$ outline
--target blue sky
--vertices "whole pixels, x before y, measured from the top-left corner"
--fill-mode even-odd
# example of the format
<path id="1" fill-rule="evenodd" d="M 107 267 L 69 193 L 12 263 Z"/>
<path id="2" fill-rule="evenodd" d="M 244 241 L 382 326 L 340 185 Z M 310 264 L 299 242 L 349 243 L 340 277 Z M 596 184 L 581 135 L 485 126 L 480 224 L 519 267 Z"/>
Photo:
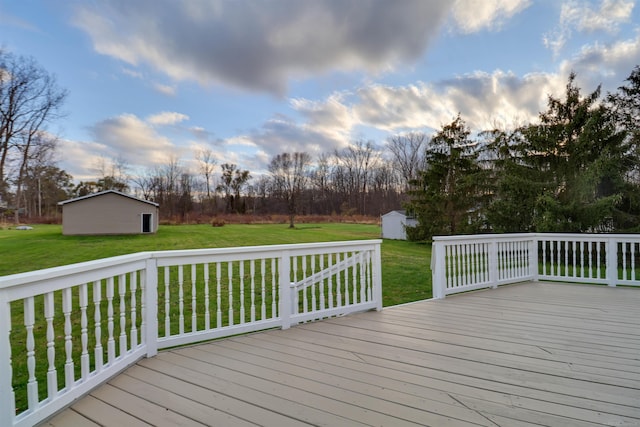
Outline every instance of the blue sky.
<path id="1" fill-rule="evenodd" d="M 287 151 L 307 151 L 313 156 L 338 149 L 358 139 L 371 139 L 382 146 L 390 135 L 413 131 L 432 133 L 460 113 L 472 130 L 479 131 L 497 126 L 508 127 L 535 120 L 550 94 L 561 95 L 571 70 L 585 93 L 602 84 L 604 92 L 616 90 L 640 61 L 640 12 L 634 0 L 396 0 L 380 1 L 358 0 L 149 0 L 73 1 L 0 0 L 0 47 L 15 54 L 33 56 L 70 94 L 63 108 L 67 115 L 48 129 L 60 136 L 59 165 L 78 180 L 96 177 L 101 164 L 121 157 L 134 175 L 176 159 L 185 167 L 195 169 L 195 152 L 210 148 L 219 163 L 231 162 L 258 175 L 274 155 Z"/>

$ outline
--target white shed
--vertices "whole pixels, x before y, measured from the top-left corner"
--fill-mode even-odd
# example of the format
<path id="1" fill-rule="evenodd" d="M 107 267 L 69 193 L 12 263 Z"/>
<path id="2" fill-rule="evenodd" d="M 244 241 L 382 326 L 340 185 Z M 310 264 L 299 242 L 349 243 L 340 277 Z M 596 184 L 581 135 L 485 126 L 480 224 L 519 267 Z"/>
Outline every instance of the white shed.
<path id="1" fill-rule="evenodd" d="M 414 227 L 418 225 L 417 219 L 407 215 L 406 211 L 402 210 L 394 210 L 382 215 L 381 219 L 382 233 L 382 238 L 387 239 L 406 240 L 407 238 L 405 227 Z"/>

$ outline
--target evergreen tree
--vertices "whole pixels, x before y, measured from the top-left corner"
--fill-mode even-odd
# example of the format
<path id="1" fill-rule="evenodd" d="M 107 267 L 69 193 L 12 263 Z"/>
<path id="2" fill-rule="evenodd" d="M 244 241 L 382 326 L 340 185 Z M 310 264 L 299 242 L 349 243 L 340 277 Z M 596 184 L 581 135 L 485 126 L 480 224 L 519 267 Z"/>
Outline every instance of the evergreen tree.
<path id="1" fill-rule="evenodd" d="M 617 93 L 609 94 L 607 98 L 607 104 L 611 111 L 617 126 L 626 133 L 623 149 L 625 153 L 623 170 L 627 172 L 623 183 L 624 189 L 621 202 L 616 207 L 613 213 L 613 220 L 616 230 L 623 231 L 640 231 L 640 66 L 636 66 L 626 80 L 626 84 L 619 88 Z"/>
<path id="2" fill-rule="evenodd" d="M 600 87 L 585 97 L 581 97 L 580 90 L 574 83 L 575 76 L 572 72 L 569 78 L 564 99 L 549 97 L 548 110 L 540 114 L 540 123 L 527 126 L 522 131 L 525 140 L 519 147 L 520 158 L 525 166 L 531 168 L 531 185 L 541 190 L 533 203 L 534 220 L 532 227 L 538 231 L 572 232 L 605 231 L 612 229 L 614 212 L 623 199 L 624 187 L 624 178 L 631 164 L 626 157 L 625 133 L 618 130 L 607 108 L 599 103 Z"/>
<path id="3" fill-rule="evenodd" d="M 417 216 L 419 224 L 414 230 L 408 230 L 408 238 L 416 240 L 428 239 L 435 235 L 463 234 L 478 231 L 483 221 L 483 200 L 487 194 L 483 187 L 486 183 L 487 172 L 481 168 L 478 159 L 478 144 L 469 138 L 470 132 L 459 115 L 453 122 L 443 127 L 431 140 L 426 150 L 426 169 L 418 172 L 418 178 L 412 181 L 411 200 L 407 208 Z"/>
<path id="4" fill-rule="evenodd" d="M 492 176 L 489 181 L 492 185 L 492 199 L 487 209 L 487 220 L 492 230 L 496 232 L 528 232 L 533 230 L 535 207 L 536 200 L 542 194 L 543 188 L 541 174 L 538 170 L 524 160 L 521 152 L 523 141 L 522 134 L 519 129 L 512 132 L 497 130 L 484 133 L 490 138 L 486 151 L 489 158 L 489 169 Z"/>

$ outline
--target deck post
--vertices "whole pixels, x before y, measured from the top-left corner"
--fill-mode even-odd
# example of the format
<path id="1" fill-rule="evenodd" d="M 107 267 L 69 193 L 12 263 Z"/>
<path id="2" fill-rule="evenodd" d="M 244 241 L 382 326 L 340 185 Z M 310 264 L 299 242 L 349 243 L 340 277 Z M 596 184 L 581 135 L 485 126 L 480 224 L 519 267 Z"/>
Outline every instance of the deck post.
<path id="1" fill-rule="evenodd" d="M 290 265 L 291 260 L 290 251 L 285 250 L 281 253 L 279 269 L 279 295 L 281 326 L 283 330 L 291 328 L 291 308 L 292 300 L 291 296 L 290 273 L 291 266 Z"/>
<path id="2" fill-rule="evenodd" d="M 529 272 L 532 281 L 539 281 L 538 261 L 539 257 L 538 250 L 538 238 L 537 234 L 532 234 L 532 239 L 529 243 Z"/>
<path id="3" fill-rule="evenodd" d="M 146 357 L 152 357 L 158 354 L 158 323 L 157 314 L 158 282 L 157 261 L 154 257 L 146 260 L 145 277 L 145 310 L 143 319 L 146 326 L 144 340 L 146 348 Z"/>
<path id="4" fill-rule="evenodd" d="M 381 263 L 381 244 L 376 242 L 374 252 L 374 265 L 373 274 L 374 272 L 373 283 L 374 288 L 373 290 L 374 296 L 376 303 L 376 311 L 381 311 L 383 307 L 382 292 L 382 286 Z"/>
<path id="5" fill-rule="evenodd" d="M 446 281 L 446 268 L 445 247 L 443 242 L 438 241 L 434 238 L 432 246 L 431 266 L 432 272 L 432 297 L 435 299 L 441 299 L 445 297 Z"/>
<path id="6" fill-rule="evenodd" d="M 492 288 L 494 289 L 498 287 L 498 262 L 499 264 L 498 255 L 498 244 L 495 239 L 491 239 L 489 243 L 489 282 Z"/>
<path id="7" fill-rule="evenodd" d="M 4 292 L 0 294 L 0 425 L 5 426 L 10 426 L 14 424 L 15 414 L 15 397 L 12 385 L 13 376 L 12 373 L 11 350 L 10 334 L 11 330 L 11 324 L 10 303 L 6 301 Z"/>
<path id="8" fill-rule="evenodd" d="M 616 239 L 612 237 L 607 239 L 606 256 L 606 273 L 607 285 L 611 287 L 615 287 L 618 277 L 618 259 L 617 257 L 618 243 Z"/>

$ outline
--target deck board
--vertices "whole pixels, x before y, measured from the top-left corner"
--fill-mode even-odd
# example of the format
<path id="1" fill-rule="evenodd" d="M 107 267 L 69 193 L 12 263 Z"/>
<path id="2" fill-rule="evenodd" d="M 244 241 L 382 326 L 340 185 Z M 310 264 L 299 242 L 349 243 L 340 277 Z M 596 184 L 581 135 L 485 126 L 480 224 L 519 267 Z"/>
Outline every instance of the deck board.
<path id="1" fill-rule="evenodd" d="M 166 351 L 153 358 L 143 360 L 42 425 L 226 425 L 300 426 L 304 425 L 475 426 L 640 426 L 640 289 L 541 282 L 521 284 L 447 297 L 443 300 L 421 302 L 300 325 L 285 331 L 272 330 Z"/>

